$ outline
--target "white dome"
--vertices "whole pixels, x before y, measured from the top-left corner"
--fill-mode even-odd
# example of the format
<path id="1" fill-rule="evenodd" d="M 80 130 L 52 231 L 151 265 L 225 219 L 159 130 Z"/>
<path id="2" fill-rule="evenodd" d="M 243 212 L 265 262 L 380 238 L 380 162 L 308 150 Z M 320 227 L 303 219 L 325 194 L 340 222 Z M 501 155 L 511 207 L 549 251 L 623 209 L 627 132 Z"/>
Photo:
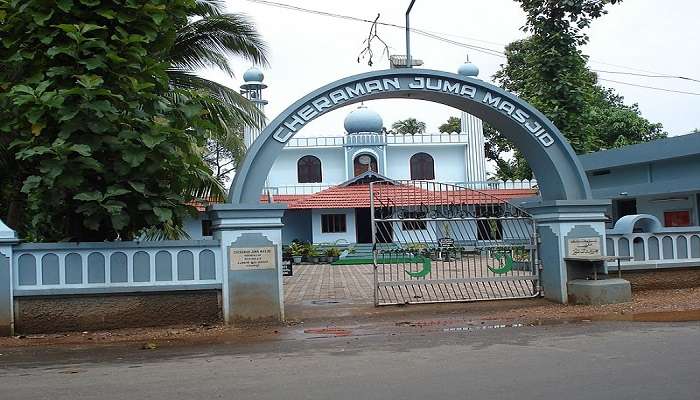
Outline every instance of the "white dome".
<path id="1" fill-rule="evenodd" d="M 474 64 L 470 62 L 466 62 L 460 66 L 458 70 L 458 74 L 460 75 L 474 77 L 478 76 L 479 72 L 479 68 Z"/>
<path id="2" fill-rule="evenodd" d="M 376 112 L 367 108 L 366 106 L 362 105 L 348 114 L 344 121 L 344 127 L 347 132 L 351 134 L 354 133 L 381 133 L 383 126 L 383 121 L 380 115 Z"/>
<path id="3" fill-rule="evenodd" d="M 262 82 L 264 78 L 264 74 L 256 67 L 252 67 L 246 71 L 243 75 L 243 80 L 246 82 Z"/>

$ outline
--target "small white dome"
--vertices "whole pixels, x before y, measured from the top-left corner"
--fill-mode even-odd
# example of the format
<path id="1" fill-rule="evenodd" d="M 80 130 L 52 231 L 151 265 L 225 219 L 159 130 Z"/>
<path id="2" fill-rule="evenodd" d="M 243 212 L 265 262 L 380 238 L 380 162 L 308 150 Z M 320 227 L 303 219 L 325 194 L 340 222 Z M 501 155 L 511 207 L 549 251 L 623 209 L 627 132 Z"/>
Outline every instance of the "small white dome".
<path id="1" fill-rule="evenodd" d="M 383 126 L 383 120 L 379 114 L 363 105 L 362 105 L 349 113 L 344 120 L 344 127 L 347 132 L 351 134 L 354 133 L 381 133 Z"/>
<path id="2" fill-rule="evenodd" d="M 479 68 L 474 64 L 470 62 L 466 62 L 460 66 L 458 70 L 458 74 L 461 75 L 465 76 L 474 77 L 478 76 L 479 72 Z"/>
<path id="3" fill-rule="evenodd" d="M 243 75 L 243 80 L 246 82 L 262 82 L 264 78 L 264 74 L 256 67 L 252 67 L 246 71 Z"/>

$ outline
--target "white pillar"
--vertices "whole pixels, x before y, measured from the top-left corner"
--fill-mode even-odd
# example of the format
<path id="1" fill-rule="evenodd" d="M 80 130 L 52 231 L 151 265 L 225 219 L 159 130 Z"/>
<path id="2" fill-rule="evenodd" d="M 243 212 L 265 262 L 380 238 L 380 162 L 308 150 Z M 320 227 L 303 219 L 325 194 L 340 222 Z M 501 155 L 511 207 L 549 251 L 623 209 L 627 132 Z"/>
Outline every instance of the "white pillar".
<path id="1" fill-rule="evenodd" d="M 0 220 L 0 336 L 10 336 L 14 334 L 13 288 L 13 247 L 18 241 L 15 232 L 7 226 Z"/>
<path id="2" fill-rule="evenodd" d="M 461 130 L 463 135 L 467 135 L 467 139 L 466 179 L 467 182 L 481 182 L 486 181 L 486 159 L 484 151 L 485 139 L 483 132 L 483 124 L 481 120 L 470 114 L 463 112 L 461 118 Z"/>

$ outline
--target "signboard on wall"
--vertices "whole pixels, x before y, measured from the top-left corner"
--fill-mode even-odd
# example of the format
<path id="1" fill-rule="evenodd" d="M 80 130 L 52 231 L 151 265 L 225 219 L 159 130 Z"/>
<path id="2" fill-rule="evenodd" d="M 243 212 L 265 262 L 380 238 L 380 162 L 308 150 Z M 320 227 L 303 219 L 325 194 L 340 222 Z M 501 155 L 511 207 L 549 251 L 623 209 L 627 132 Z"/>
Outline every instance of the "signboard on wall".
<path id="1" fill-rule="evenodd" d="M 293 276 L 293 258 L 289 257 L 283 257 L 282 264 L 282 275 L 285 276 Z"/>
<path id="2" fill-rule="evenodd" d="M 450 248 L 454 247 L 454 239 L 449 237 L 438 238 L 438 246 L 442 248 Z"/>
<path id="3" fill-rule="evenodd" d="M 601 247 L 601 241 L 600 237 L 584 237 L 580 238 L 567 239 L 567 253 L 569 257 L 591 257 L 602 256 Z"/>
<path id="4" fill-rule="evenodd" d="M 274 246 L 267 246 L 263 247 L 229 247 L 229 269 L 233 270 L 275 269 L 276 265 L 276 250 Z"/>

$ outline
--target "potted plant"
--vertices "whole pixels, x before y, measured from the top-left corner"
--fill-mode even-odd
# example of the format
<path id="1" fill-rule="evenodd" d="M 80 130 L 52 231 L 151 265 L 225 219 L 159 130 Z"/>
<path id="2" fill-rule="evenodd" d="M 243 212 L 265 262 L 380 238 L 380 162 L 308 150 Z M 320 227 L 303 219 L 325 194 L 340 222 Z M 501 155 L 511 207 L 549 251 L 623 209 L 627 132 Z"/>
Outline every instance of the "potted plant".
<path id="1" fill-rule="evenodd" d="M 299 242 L 295 241 L 290 244 L 288 249 L 292 256 L 293 260 L 294 263 L 297 264 L 301 263 L 303 254 L 304 254 L 304 246 Z"/>
<path id="2" fill-rule="evenodd" d="M 309 262 L 314 263 L 318 263 L 319 261 L 319 256 L 320 256 L 318 247 L 312 244 L 308 244 L 310 245 L 307 248 L 307 255 Z"/>
<path id="3" fill-rule="evenodd" d="M 329 262 L 332 263 L 338 260 L 340 255 L 340 250 L 336 247 L 329 247 L 325 252 L 326 257 L 327 257 Z"/>
<path id="4" fill-rule="evenodd" d="M 531 269 L 530 258 L 530 251 L 524 248 L 514 248 L 512 252 L 513 262 L 513 269 L 519 271 L 528 271 Z"/>

